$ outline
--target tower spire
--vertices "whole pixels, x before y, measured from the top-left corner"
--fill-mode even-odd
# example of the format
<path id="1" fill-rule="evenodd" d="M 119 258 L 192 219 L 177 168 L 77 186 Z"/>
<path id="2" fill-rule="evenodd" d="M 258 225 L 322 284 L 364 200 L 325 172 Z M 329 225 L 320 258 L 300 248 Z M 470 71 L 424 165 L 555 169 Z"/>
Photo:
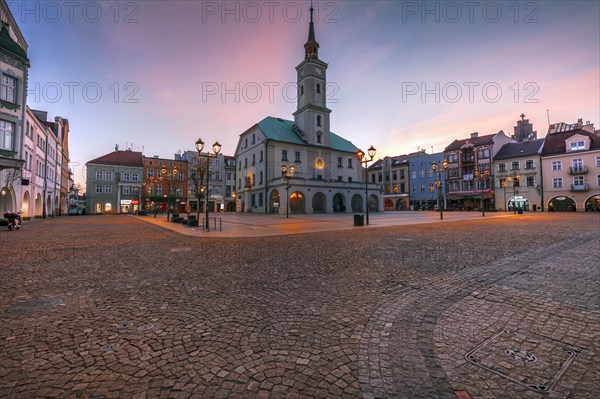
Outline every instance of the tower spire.
<path id="1" fill-rule="evenodd" d="M 310 17 L 308 39 L 305 45 L 304 44 L 305 50 L 305 60 L 312 59 L 318 59 L 318 51 L 319 45 L 317 41 L 315 36 L 313 16 L 314 10 L 313 5 L 311 0 Z"/>

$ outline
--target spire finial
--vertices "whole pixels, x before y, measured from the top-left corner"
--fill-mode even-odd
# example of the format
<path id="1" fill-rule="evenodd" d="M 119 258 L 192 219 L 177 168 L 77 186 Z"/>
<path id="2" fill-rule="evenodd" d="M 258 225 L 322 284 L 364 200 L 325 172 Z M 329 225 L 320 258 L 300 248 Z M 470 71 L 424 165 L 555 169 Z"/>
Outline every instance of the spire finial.
<path id="1" fill-rule="evenodd" d="M 310 19 L 310 23 L 313 23 L 313 10 L 314 12 L 313 5 L 313 1 L 311 0 L 311 6 L 310 11 L 311 15 Z"/>

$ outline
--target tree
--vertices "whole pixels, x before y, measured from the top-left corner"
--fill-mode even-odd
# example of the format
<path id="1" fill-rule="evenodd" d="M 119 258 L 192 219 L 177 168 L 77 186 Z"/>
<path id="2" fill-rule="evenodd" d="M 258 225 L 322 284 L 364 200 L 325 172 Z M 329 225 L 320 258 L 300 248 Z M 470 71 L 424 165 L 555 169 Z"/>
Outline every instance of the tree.
<path id="1" fill-rule="evenodd" d="M 200 200 L 201 200 L 203 191 L 207 189 L 207 181 L 208 159 L 205 157 L 200 157 L 196 154 L 195 158 L 192 159 L 192 164 L 190 168 L 189 179 L 190 185 L 194 188 L 196 196 L 198 200 L 197 213 L 197 220 L 199 224 L 200 206 Z M 206 202 L 205 206 L 208 206 L 208 192 L 206 192 Z"/>

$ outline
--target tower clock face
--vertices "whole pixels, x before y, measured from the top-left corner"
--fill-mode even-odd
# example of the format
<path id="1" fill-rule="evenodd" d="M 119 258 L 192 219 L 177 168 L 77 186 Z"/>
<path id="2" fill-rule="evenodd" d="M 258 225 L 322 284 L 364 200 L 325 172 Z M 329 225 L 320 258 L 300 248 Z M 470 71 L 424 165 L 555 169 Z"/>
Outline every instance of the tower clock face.
<path id="1" fill-rule="evenodd" d="M 322 73 L 320 68 L 316 68 L 315 71 L 317 75 L 321 75 L 321 73 Z"/>

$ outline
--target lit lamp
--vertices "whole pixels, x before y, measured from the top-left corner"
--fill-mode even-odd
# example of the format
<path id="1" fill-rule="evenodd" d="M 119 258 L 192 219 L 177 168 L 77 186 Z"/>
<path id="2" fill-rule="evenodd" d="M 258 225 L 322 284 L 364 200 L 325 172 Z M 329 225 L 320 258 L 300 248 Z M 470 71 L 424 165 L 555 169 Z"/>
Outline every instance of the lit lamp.
<path id="1" fill-rule="evenodd" d="M 481 196 L 480 201 L 482 212 L 482 216 L 485 216 L 485 213 L 483 199 L 484 183 L 490 175 L 490 171 L 486 168 L 483 173 L 480 173 L 477 169 L 474 174 L 475 177 L 479 182 L 481 190 Z"/>
<path id="2" fill-rule="evenodd" d="M 507 176 L 507 181 L 511 181 L 512 182 L 513 190 L 513 209 L 515 215 L 517 213 L 517 209 L 516 204 L 517 204 L 516 199 L 516 185 L 518 185 L 521 177 L 519 174 L 517 174 L 513 175 Z"/>
<path id="3" fill-rule="evenodd" d="M 285 164 L 281 166 L 282 177 L 283 176 L 286 180 L 286 194 L 287 198 L 286 211 L 286 218 L 289 218 L 290 202 L 289 190 L 290 186 L 290 180 L 295 172 L 295 167 L 296 166 L 292 165 L 288 168 Z"/>
<path id="4" fill-rule="evenodd" d="M 368 150 L 368 158 L 366 157 L 364 152 L 360 149 L 357 151 L 356 155 L 359 161 L 359 163 L 364 164 L 365 170 L 365 189 L 366 211 L 366 224 L 369 225 L 369 207 L 368 184 L 368 163 L 373 161 L 374 157 L 376 153 L 376 149 L 375 149 L 372 144 Z"/>
<path id="5" fill-rule="evenodd" d="M 209 211 L 208 206 L 210 167 L 210 163 L 211 153 L 207 151 L 205 155 L 201 154 L 205 144 L 200 137 L 195 144 L 199 157 L 203 157 L 203 156 L 207 158 L 206 173 L 205 205 L 206 218 L 205 223 L 205 229 L 209 232 Z M 216 140 L 212 147 L 213 152 L 215 157 L 217 157 L 221 150 L 221 145 Z M 198 204 L 198 214 L 199 212 L 199 202 Z M 199 195 L 198 201 L 200 198 L 200 192 Z"/>

